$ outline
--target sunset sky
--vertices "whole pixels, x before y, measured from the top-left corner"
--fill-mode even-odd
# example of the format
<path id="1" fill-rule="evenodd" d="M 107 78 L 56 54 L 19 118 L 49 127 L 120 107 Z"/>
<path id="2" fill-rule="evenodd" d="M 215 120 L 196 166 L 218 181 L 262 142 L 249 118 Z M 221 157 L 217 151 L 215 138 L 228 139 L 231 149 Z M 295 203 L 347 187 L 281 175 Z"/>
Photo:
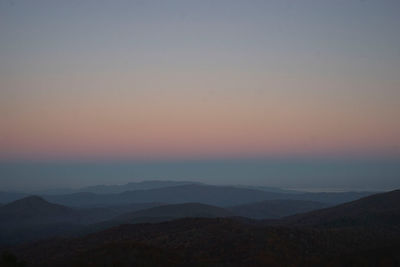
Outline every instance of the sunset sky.
<path id="1" fill-rule="evenodd" d="M 400 151 L 400 1 L 222 1 L 39 1 L 0 0 L 0 160 L 94 160 L 98 159 L 149 160 L 209 159 L 275 157 L 399 157 Z"/>

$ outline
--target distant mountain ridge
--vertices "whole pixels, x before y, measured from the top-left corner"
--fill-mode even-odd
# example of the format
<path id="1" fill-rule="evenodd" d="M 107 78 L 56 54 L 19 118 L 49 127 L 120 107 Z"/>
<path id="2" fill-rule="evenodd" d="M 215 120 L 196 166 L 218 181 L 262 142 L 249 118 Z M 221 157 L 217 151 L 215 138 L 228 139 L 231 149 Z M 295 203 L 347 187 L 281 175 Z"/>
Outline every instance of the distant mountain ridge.
<path id="1" fill-rule="evenodd" d="M 176 186 L 192 184 L 202 184 L 197 182 L 181 181 L 171 181 L 153 180 L 149 180 L 151 181 L 131 182 L 126 184 L 118 185 L 100 185 L 85 187 L 78 190 L 81 192 L 87 192 L 101 194 L 105 194 L 122 193 L 128 191 L 145 190 L 161 188 Z"/>
<path id="2" fill-rule="evenodd" d="M 125 223 L 134 223 L 151 221 L 152 222 L 159 221 L 163 221 L 172 219 L 189 217 L 204 218 L 229 217 L 234 215 L 233 213 L 225 209 L 209 205 L 198 203 L 185 203 L 181 204 L 164 205 L 152 208 L 124 214 L 117 217 L 113 220 Z"/>
<path id="3" fill-rule="evenodd" d="M 269 192 L 281 193 L 290 194 L 297 194 L 304 193 L 304 191 L 300 191 L 287 189 L 283 189 L 278 187 L 264 186 L 245 185 L 240 185 L 240 184 L 238 185 L 232 185 L 233 187 L 242 188 L 252 189 L 264 191 Z"/>
<path id="4" fill-rule="evenodd" d="M 116 185 L 97 185 L 84 187 L 75 189 L 69 188 L 57 188 L 45 190 L 40 190 L 32 192 L 8 192 L 0 191 L 0 202 L 5 202 L 5 203 L 17 200 L 27 196 L 34 195 L 46 196 L 47 195 L 63 195 L 83 193 L 108 194 L 115 194 L 122 193 L 127 191 L 146 190 L 160 188 L 183 185 L 194 184 L 203 184 L 199 182 L 190 181 L 148 180 L 149 181 L 132 182 L 124 184 Z"/>
<path id="5" fill-rule="evenodd" d="M 57 203 L 69 206 L 84 207 L 88 207 L 106 205 L 113 205 L 131 203 L 157 202 L 169 204 L 173 204 L 189 202 L 194 202 L 224 207 L 262 201 L 276 199 L 308 200 L 332 204 L 336 204 L 354 200 L 372 194 L 368 192 L 325 193 L 314 193 L 288 194 L 272 192 L 268 192 L 260 190 L 234 187 L 235 186 L 216 186 L 200 184 L 184 184 L 186 185 L 164 187 L 160 188 L 144 190 L 126 191 L 122 193 L 114 194 L 79 193 L 63 195 L 44 195 L 43 197 L 50 202 Z"/>
<path id="6" fill-rule="evenodd" d="M 38 191 L 34 194 L 43 195 L 60 195 L 69 194 L 84 193 L 107 194 L 116 194 L 128 191 L 144 190 L 175 186 L 191 184 L 203 184 L 199 182 L 184 181 L 162 180 L 145 180 L 147 181 L 131 182 L 124 184 L 115 184 L 107 185 L 103 184 L 99 185 L 87 186 L 75 189 L 69 188 L 58 188 Z"/>
<path id="7" fill-rule="evenodd" d="M 154 180 L 152 181 L 134 182 L 123 185 L 102 185 L 86 187 L 74 190 L 72 189 L 59 189 L 44 191 L 36 194 L 53 203 L 69 206 L 90 208 L 99 207 L 119 206 L 134 203 L 144 203 L 155 202 L 168 204 L 172 204 L 190 202 L 196 202 L 220 206 L 229 206 L 238 205 L 268 200 L 280 199 L 303 200 L 314 201 L 334 205 L 358 199 L 367 195 L 372 194 L 372 192 L 351 192 L 329 193 L 325 192 L 313 193 L 279 189 L 274 187 L 237 185 L 229 186 L 225 186 L 209 185 L 196 182 L 182 181 L 162 181 Z M 28 194 L 24 193 L 0 192 L 0 203 L 7 203 L 28 196 Z"/>

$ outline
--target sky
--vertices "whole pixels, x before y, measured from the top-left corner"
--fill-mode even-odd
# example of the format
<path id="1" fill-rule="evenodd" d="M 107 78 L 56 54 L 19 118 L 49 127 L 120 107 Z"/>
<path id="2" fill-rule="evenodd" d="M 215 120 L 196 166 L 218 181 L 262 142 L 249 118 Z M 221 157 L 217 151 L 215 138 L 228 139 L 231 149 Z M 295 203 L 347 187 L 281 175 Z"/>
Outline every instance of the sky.
<path id="1" fill-rule="evenodd" d="M 400 159 L 400 2 L 396 0 L 332 1 L 240 1 L 230 0 L 174 1 L 44 1 L 0 0 L 0 162 L 9 162 L 86 161 L 176 162 L 188 160 L 213 161 L 275 158 L 332 158 L 341 160 L 373 158 L 379 161 Z M 16 177 L 4 171 L 0 183 L 4 185 Z M 256 176 L 265 177 L 268 173 L 258 172 Z M 229 178 L 221 178 L 220 182 L 228 182 Z M 228 172 L 219 177 L 229 177 Z M 213 176 L 204 174 L 206 180 Z"/>

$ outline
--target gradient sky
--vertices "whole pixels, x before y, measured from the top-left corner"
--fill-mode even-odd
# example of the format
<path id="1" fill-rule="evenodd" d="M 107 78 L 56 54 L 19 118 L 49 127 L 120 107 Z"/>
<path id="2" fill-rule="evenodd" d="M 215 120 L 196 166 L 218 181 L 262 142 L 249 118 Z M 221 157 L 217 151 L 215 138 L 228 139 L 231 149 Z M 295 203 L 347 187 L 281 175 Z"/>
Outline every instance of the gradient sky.
<path id="1" fill-rule="evenodd" d="M 322 157 L 345 158 L 400 158 L 400 1 L 360 1 L 226 1 L 222 0 L 180 1 L 43 1 L 0 0 L 0 161 L 103 160 L 163 161 L 293 157 L 298 158 Z"/>
<path id="2" fill-rule="evenodd" d="M 343 156 L 354 155 L 398 155 L 400 150 L 400 1 L 156 1 L 2 1 L 0 5 L 0 156 L 3 160 L 16 159 L 83 159 L 102 158 L 145 159 L 325 155 Z"/>

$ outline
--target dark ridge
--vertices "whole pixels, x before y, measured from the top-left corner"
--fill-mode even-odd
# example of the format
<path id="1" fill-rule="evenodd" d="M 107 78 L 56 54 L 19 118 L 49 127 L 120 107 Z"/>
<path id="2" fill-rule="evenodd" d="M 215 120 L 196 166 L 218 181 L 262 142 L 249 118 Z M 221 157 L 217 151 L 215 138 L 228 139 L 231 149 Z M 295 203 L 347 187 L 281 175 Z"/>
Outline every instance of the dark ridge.
<path id="1" fill-rule="evenodd" d="M 142 222 L 141 218 L 166 218 L 170 219 L 174 218 L 195 217 L 203 217 L 207 218 L 222 217 L 226 217 L 233 216 L 233 213 L 229 212 L 229 211 L 222 208 L 205 204 L 197 203 L 184 203 L 182 204 L 177 204 L 165 205 L 129 213 L 118 216 L 115 220 L 122 222 L 130 223 L 134 223 L 138 218 Z"/>
<path id="2" fill-rule="evenodd" d="M 238 216 L 246 217 L 256 219 L 270 219 L 281 218 L 287 216 L 319 209 L 325 208 L 331 205 L 315 201 L 299 200 L 281 199 L 283 200 L 269 200 L 235 206 L 229 208 L 229 210 Z"/>
<path id="3" fill-rule="evenodd" d="M 284 224 L 303 226 L 334 227 L 362 226 L 365 227 L 380 227 L 387 226 L 400 228 L 400 190 L 395 190 L 389 192 L 376 194 L 354 201 L 328 208 L 288 217 L 282 220 Z"/>
<path id="4" fill-rule="evenodd" d="M 14 201 L 5 205 L 0 208 L 0 213 L 10 213 L 15 214 L 21 213 L 31 214 L 38 213 L 37 216 L 44 212 L 45 213 L 50 212 L 48 213 L 55 212 L 63 212 L 71 209 L 63 205 L 55 204 L 51 203 L 38 196 L 29 196 L 24 198 Z"/>

